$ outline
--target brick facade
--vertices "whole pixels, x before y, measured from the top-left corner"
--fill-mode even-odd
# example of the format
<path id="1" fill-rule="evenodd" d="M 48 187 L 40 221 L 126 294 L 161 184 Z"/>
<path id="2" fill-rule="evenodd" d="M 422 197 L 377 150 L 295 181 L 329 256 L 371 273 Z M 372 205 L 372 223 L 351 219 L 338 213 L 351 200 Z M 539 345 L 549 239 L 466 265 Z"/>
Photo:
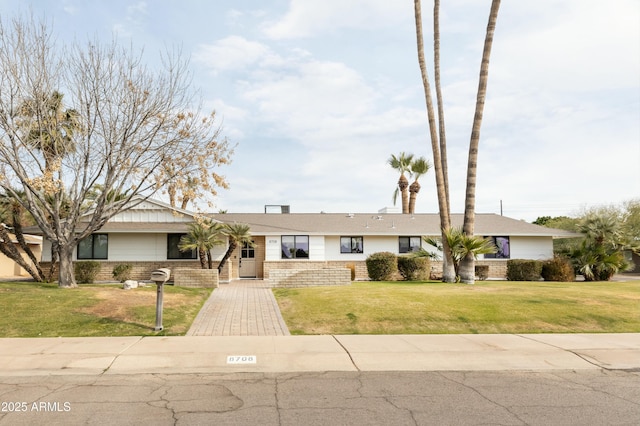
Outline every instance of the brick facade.
<path id="1" fill-rule="evenodd" d="M 174 285 L 178 287 L 205 288 L 217 288 L 219 283 L 218 280 L 218 273 L 217 269 L 205 269 L 197 268 L 199 269 L 187 268 L 177 268 L 174 272 Z"/>
<path id="2" fill-rule="evenodd" d="M 272 269 L 269 274 L 269 281 L 275 287 L 298 287 L 321 286 L 338 286 L 351 284 L 351 271 L 346 268 L 324 268 L 322 269 Z"/>

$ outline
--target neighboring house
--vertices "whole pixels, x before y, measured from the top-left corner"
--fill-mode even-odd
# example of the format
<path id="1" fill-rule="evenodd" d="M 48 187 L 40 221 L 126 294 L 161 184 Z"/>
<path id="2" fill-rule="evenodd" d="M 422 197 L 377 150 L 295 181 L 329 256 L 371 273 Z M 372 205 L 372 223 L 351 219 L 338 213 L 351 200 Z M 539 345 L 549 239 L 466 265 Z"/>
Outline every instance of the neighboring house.
<path id="1" fill-rule="evenodd" d="M 12 277 L 16 276 L 21 277 L 29 277 L 30 275 L 12 259 L 9 258 L 2 253 L 0 253 L 0 277 Z M 42 250 L 42 237 L 34 235 L 25 234 L 24 237 L 25 241 L 37 260 L 40 259 Z M 9 234 L 13 243 L 26 261 L 30 263 L 31 262 L 27 254 L 21 248 L 14 234 Z M 4 224 L 0 224 L 0 226 L 4 226 Z"/>
<path id="2" fill-rule="evenodd" d="M 215 220 L 228 223 L 244 223 L 249 225 L 256 247 L 238 247 L 221 274 L 220 281 L 241 278 L 268 278 L 272 269 L 311 269 L 356 267 L 356 279 L 367 279 L 365 260 L 371 253 L 387 251 L 401 255 L 409 253 L 423 247 L 428 250 L 436 250 L 423 242 L 422 236 L 439 236 L 439 216 L 435 214 L 420 214 L 378 213 L 368 214 L 286 213 L 287 209 L 282 209 L 283 213 L 228 213 L 211 215 Z M 177 248 L 180 237 L 187 232 L 187 224 L 194 221 L 194 213 L 174 208 L 156 200 L 147 200 L 139 205 L 115 216 L 99 231 L 79 245 L 73 260 L 98 260 L 104 264 L 99 279 L 109 280 L 114 266 L 121 263 L 134 264 L 134 279 L 148 279 L 151 271 L 160 267 L 200 267 L 196 252 L 181 253 Z M 480 258 L 477 264 L 489 264 L 489 277 L 504 277 L 506 273 L 506 262 L 509 258 L 528 259 L 547 259 L 553 256 L 553 238 L 572 236 L 570 232 L 543 227 L 493 214 L 476 214 L 476 234 L 491 238 L 499 248 L 499 253 Z M 213 250 L 213 258 L 219 261 L 226 251 L 226 246 L 220 246 Z M 50 244 L 45 240 L 43 248 L 43 262 L 50 262 Z M 454 227 L 462 224 L 462 215 L 452 215 Z M 437 271 L 441 266 L 440 262 L 432 262 Z"/>

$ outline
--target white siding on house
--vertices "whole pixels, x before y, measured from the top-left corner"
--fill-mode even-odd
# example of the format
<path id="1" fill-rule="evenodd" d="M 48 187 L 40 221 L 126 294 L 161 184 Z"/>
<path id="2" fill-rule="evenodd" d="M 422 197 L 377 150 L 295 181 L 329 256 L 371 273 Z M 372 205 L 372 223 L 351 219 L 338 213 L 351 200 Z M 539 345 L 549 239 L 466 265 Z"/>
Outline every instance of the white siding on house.
<path id="1" fill-rule="evenodd" d="M 108 221 L 112 223 L 128 223 L 132 222 L 137 223 L 179 223 L 192 222 L 194 217 L 183 215 L 173 215 L 170 211 L 157 209 L 142 209 L 138 208 L 136 209 L 127 210 L 118 214 Z"/>
<path id="2" fill-rule="evenodd" d="M 553 257 L 553 241 L 551 237 L 523 237 L 513 236 L 510 237 L 511 259 L 532 259 L 541 260 L 548 259 Z"/>
<path id="3" fill-rule="evenodd" d="M 108 261 L 151 261 L 166 260 L 167 256 L 167 234 L 108 234 Z"/>
<path id="4" fill-rule="evenodd" d="M 265 260 L 269 261 L 280 260 L 281 258 L 281 240 L 280 236 L 265 236 Z"/>
<path id="5" fill-rule="evenodd" d="M 309 260 L 316 261 L 320 261 L 329 260 L 325 258 L 325 236 L 309 236 Z"/>

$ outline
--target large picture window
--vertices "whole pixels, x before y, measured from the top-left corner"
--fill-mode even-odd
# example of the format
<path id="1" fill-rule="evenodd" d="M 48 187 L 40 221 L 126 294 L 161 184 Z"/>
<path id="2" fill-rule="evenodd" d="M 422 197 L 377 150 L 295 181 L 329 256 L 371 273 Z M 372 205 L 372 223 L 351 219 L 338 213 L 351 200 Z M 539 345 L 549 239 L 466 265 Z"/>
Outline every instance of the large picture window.
<path id="1" fill-rule="evenodd" d="M 282 259 L 289 259 L 300 258 L 309 259 L 309 236 L 282 236 L 281 247 L 282 255 Z"/>
<path id="2" fill-rule="evenodd" d="M 359 236 L 360 237 L 340 237 L 340 253 L 363 253 L 363 237 Z"/>
<path id="3" fill-rule="evenodd" d="M 197 250 L 192 250 L 182 251 L 177 247 L 180 243 L 181 237 L 187 234 L 181 233 L 173 233 L 167 235 L 167 259 L 197 259 L 198 257 Z"/>
<path id="4" fill-rule="evenodd" d="M 484 258 L 510 259 L 510 241 L 508 236 L 496 236 L 494 237 L 486 237 L 493 242 L 497 249 L 496 253 L 489 254 L 485 254 Z"/>
<path id="5" fill-rule="evenodd" d="M 77 259 L 108 259 L 108 234 L 93 234 L 79 242 L 77 249 Z"/>
<path id="6" fill-rule="evenodd" d="M 400 236 L 399 239 L 399 253 L 408 253 L 420 251 L 422 238 L 418 236 Z"/>

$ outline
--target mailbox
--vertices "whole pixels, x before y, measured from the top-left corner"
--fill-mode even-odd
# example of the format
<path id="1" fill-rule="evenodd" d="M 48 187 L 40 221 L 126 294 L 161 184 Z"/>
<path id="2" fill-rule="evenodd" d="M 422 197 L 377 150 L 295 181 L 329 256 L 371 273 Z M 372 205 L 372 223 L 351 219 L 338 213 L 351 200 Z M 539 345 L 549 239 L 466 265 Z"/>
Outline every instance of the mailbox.
<path id="1" fill-rule="evenodd" d="M 167 268 L 159 268 L 161 269 L 154 270 L 151 274 L 151 281 L 157 282 L 156 283 L 156 284 L 160 283 L 164 283 L 163 284 L 169 280 L 171 271 Z"/>
<path id="2" fill-rule="evenodd" d="M 150 281 L 154 281 L 157 286 L 157 292 L 156 315 L 156 324 L 154 330 L 159 331 L 163 330 L 162 320 L 163 302 L 163 290 L 164 284 L 169 280 L 171 271 L 167 268 L 162 268 L 152 271 Z"/>

